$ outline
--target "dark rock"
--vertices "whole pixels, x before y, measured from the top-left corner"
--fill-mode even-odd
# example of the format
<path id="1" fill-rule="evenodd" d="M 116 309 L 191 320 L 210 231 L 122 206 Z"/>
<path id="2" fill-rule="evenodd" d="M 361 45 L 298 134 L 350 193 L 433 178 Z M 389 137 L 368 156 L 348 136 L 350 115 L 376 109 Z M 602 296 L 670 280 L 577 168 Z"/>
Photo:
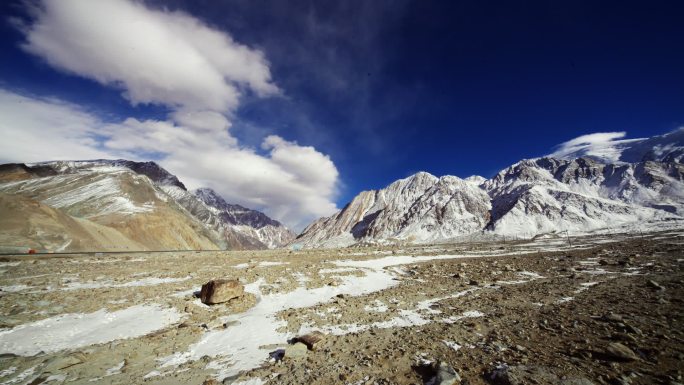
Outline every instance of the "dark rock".
<path id="1" fill-rule="evenodd" d="M 309 350 L 315 350 L 317 346 L 319 346 L 323 342 L 325 338 L 325 334 L 319 331 L 313 331 L 313 332 L 306 334 L 302 336 L 296 337 L 292 340 L 295 342 L 300 342 L 305 344 Z"/>

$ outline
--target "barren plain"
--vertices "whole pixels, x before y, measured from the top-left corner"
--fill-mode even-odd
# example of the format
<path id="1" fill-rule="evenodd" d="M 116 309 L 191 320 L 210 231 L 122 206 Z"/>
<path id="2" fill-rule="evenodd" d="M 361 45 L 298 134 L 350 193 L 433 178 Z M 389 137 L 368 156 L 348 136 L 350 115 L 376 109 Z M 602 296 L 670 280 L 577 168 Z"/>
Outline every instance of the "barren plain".
<path id="1" fill-rule="evenodd" d="M 354 384 L 681 384 L 684 358 L 684 232 L 676 230 L 639 235 L 615 234 L 578 238 L 539 238 L 533 241 L 491 242 L 317 250 L 233 251 L 0 256 L 0 384 Z M 212 279 L 239 279 L 245 286 L 245 295 L 224 304 L 207 306 L 196 297 L 201 285 Z M 307 348 L 295 338 L 317 331 L 323 334 L 322 340 Z"/>

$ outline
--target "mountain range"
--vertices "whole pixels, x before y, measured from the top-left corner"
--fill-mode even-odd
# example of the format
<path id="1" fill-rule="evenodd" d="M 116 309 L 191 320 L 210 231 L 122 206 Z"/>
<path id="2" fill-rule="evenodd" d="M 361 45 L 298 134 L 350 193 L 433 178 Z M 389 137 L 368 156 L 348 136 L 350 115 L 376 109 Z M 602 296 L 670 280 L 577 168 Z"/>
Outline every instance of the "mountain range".
<path id="1" fill-rule="evenodd" d="M 295 234 L 278 222 L 269 218 L 263 213 L 226 202 L 212 190 L 205 188 L 189 192 L 179 179 L 154 162 L 136 162 L 124 160 L 95 160 L 91 161 L 59 161 L 34 164 L 0 164 L 0 247 L 6 251 L 32 249 L 43 251 L 89 251 L 235 249 L 258 249 L 279 247 L 292 240 Z"/>
<path id="2" fill-rule="evenodd" d="M 329 217 L 318 219 L 306 228 L 293 242 L 304 247 L 338 247 L 368 243 L 419 242 L 436 242 L 476 235 L 487 235 L 529 238 L 543 234 L 582 233 L 619 227 L 635 231 L 660 225 L 684 226 L 684 127 L 670 133 L 645 139 L 603 143 L 599 149 L 586 145 L 558 157 L 545 157 L 521 161 L 501 171 L 490 179 L 474 176 L 464 179 L 453 176 L 437 177 L 423 171 L 394 182 L 382 189 L 361 192 L 340 211 Z"/>
<path id="3" fill-rule="evenodd" d="M 297 236 L 282 224 L 258 211 L 227 202 L 212 189 L 202 188 L 191 191 L 175 176 L 154 162 L 136 162 L 124 160 L 58 161 L 30 164 L 0 164 L 0 251 L 22 251 L 30 248 L 43 251 L 95 251 L 233 249 L 258 249 L 284 247 L 343 247 L 360 244 L 417 243 L 439 242 L 484 236 L 530 238 L 547 234 L 578 234 L 617 228 L 634 231 L 666 226 L 684 226 L 684 127 L 667 134 L 636 140 L 618 140 L 596 144 L 580 143 L 545 157 L 523 160 L 504 169 L 489 179 L 479 176 L 462 179 L 454 176 L 437 177 L 423 171 L 394 182 L 382 189 L 361 192 L 338 213 L 314 221 Z"/>

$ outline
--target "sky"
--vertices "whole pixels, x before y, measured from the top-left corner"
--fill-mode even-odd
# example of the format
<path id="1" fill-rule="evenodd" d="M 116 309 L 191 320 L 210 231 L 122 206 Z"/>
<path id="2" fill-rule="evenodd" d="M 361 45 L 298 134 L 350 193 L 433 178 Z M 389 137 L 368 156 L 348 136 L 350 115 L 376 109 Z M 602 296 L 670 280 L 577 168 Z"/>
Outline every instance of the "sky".
<path id="1" fill-rule="evenodd" d="M 521 159 L 562 152 L 581 143 L 607 143 L 662 134 L 684 126 L 684 6 L 681 1 L 408 1 L 320 1 L 202 0 L 190 1 L 76 0 L 42 1 L 1 1 L 0 7 L 0 162 L 32 162 L 62 159 L 122 158 L 157 161 L 190 187 L 213 187 L 230 202 L 261 210 L 298 231 L 316 217 L 332 214 L 362 190 L 378 188 L 419 171 L 440 175 L 489 177 Z"/>

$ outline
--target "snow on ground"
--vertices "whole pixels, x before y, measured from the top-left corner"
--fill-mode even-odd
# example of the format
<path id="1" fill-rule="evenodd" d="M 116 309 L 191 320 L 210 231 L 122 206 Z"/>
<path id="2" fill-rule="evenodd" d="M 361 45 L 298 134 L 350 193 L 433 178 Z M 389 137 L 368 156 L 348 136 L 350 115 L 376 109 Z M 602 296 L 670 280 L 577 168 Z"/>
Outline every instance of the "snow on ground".
<path id="1" fill-rule="evenodd" d="M 1 385 L 23 384 L 28 378 L 30 382 L 29 377 L 33 376 L 37 366 L 33 366 L 20 373 L 18 376 L 11 379 L 7 381 L 1 383 Z M 13 372 L 9 373 L 10 374 Z"/>
<path id="2" fill-rule="evenodd" d="M 376 299 L 375 301 L 370 304 L 365 306 L 364 310 L 368 312 L 385 312 L 389 309 L 387 305 L 383 302 L 379 300 Z"/>
<path id="3" fill-rule="evenodd" d="M 542 276 L 535 272 L 523 271 L 516 273 L 519 275 L 529 277 L 533 279 L 537 279 L 546 278 Z"/>
<path id="4" fill-rule="evenodd" d="M 342 267 L 340 268 L 331 268 L 321 269 L 319 270 L 319 274 L 344 273 L 347 272 L 354 272 L 359 270 L 356 268 L 346 267 Z"/>
<path id="5" fill-rule="evenodd" d="M 67 284 L 67 286 L 61 289 L 67 291 L 83 289 L 110 288 L 124 287 L 153 286 L 162 284 L 186 281 L 192 277 L 188 276 L 180 278 L 169 278 L 171 277 L 163 278 L 151 277 L 138 280 L 121 283 L 117 283 L 109 281 L 103 281 L 99 282 L 95 281 L 87 282 L 71 282 Z"/>
<path id="6" fill-rule="evenodd" d="M 24 356 L 32 356 L 41 352 L 50 353 L 62 350 L 109 342 L 114 340 L 138 337 L 163 328 L 180 320 L 181 316 L 174 308 L 163 308 L 158 304 L 139 305 L 113 312 L 109 312 L 104 309 L 88 314 L 65 314 L 31 323 L 21 325 L 7 331 L 0 331 L 0 354 L 14 354 Z"/>
<path id="7" fill-rule="evenodd" d="M 0 267 L 6 267 L 17 266 L 21 264 L 21 261 L 17 261 L 15 262 L 0 262 Z"/>
<path id="8" fill-rule="evenodd" d="M 599 284 L 601 282 L 586 282 L 580 284 L 581 287 L 574 291 L 576 292 L 573 292 L 577 294 L 587 290 L 592 287 Z"/>
<path id="9" fill-rule="evenodd" d="M 25 290 L 31 287 L 23 284 L 18 284 L 16 285 L 0 286 L 0 292 L 17 292 Z"/>
<path id="10" fill-rule="evenodd" d="M 457 351 L 463 346 L 458 344 L 457 343 L 452 341 L 442 340 L 443 343 L 448 347 L 454 350 L 455 351 Z"/>
<path id="11" fill-rule="evenodd" d="M 275 315 L 282 310 L 293 308 L 305 308 L 329 301 L 339 294 L 355 296 L 364 295 L 392 287 L 400 282 L 395 280 L 396 273 L 383 268 L 393 266 L 442 259 L 452 259 L 465 257 L 460 255 L 443 255 L 441 256 L 390 256 L 377 259 L 357 261 L 351 260 L 332 262 L 338 266 L 362 269 L 365 275 L 360 277 L 352 275 L 339 276 L 339 286 L 326 286 L 310 289 L 299 287 L 292 292 L 262 295 L 260 289 L 263 284 L 263 279 L 245 286 L 245 291 L 254 293 L 259 300 L 256 306 L 243 313 L 225 317 L 220 321 L 233 325 L 225 329 L 208 331 L 196 344 L 190 346 L 186 352 L 180 352 L 160 360 L 161 367 L 177 366 L 190 361 L 195 361 L 206 355 L 218 359 L 208 364 L 208 368 L 218 370 L 219 378 L 232 376 L 259 366 L 269 354 L 259 346 L 283 344 L 292 337 L 291 333 L 281 332 L 277 330 L 286 326 L 286 322 L 276 319 Z M 418 322 L 414 315 L 407 313 L 402 321 L 396 323 Z"/>
<path id="12" fill-rule="evenodd" d="M 287 264 L 290 262 L 272 261 L 263 261 L 258 264 L 259 268 L 260 267 L 278 266 L 281 265 Z"/>

